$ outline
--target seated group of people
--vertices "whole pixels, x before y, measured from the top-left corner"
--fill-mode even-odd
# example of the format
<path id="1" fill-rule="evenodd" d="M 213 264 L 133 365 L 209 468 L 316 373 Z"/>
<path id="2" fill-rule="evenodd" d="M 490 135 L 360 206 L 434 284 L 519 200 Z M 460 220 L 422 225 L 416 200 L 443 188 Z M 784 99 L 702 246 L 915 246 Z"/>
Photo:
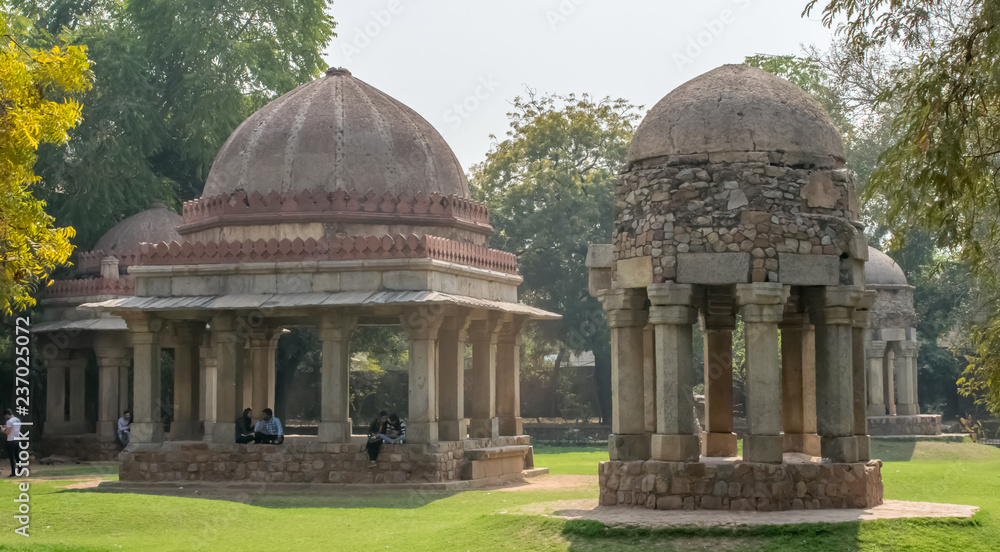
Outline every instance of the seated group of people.
<path id="1" fill-rule="evenodd" d="M 386 411 L 381 411 L 378 419 L 372 422 L 369 429 L 368 441 L 366 447 L 370 459 L 369 468 L 376 466 L 378 454 L 383 443 L 394 444 L 401 444 L 405 438 L 405 423 L 399 418 L 397 414 L 387 415 Z"/>
<path id="2" fill-rule="evenodd" d="M 237 444 L 246 444 L 250 443 L 263 444 L 281 444 L 284 440 L 283 430 L 279 419 L 273 415 L 272 409 L 266 407 L 263 411 L 264 417 L 252 425 L 252 409 L 247 408 L 243 411 L 243 415 L 236 420 L 235 436 Z"/>

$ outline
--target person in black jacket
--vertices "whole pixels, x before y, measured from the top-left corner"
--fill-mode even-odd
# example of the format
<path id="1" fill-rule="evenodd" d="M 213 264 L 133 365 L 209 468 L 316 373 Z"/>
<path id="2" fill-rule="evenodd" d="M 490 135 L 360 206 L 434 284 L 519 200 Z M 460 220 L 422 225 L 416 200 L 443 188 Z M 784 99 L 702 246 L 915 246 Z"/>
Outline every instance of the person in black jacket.
<path id="1" fill-rule="evenodd" d="M 381 446 L 383 443 L 384 434 L 388 425 L 388 419 L 386 411 L 381 411 L 377 420 L 373 421 L 370 425 L 368 439 L 366 446 L 370 461 L 368 468 L 375 468 Z"/>
<path id="2" fill-rule="evenodd" d="M 245 444 L 255 442 L 254 433 L 251 416 L 252 412 L 251 408 L 246 408 L 243 412 L 242 416 L 236 419 L 235 438 L 237 444 Z"/>

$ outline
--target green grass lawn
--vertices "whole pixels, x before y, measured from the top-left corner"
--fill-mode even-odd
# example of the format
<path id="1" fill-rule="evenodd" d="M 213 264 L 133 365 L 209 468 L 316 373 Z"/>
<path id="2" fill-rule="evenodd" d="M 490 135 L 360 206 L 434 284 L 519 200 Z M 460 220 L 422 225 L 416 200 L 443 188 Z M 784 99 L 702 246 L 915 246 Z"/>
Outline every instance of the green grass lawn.
<path id="1" fill-rule="evenodd" d="M 961 521 L 907 520 L 838 524 L 726 529 L 676 529 L 655 531 L 609 528 L 594 522 L 566 521 L 517 513 L 521 507 L 532 503 L 596 497 L 596 484 L 582 488 L 510 492 L 490 490 L 455 493 L 381 490 L 300 496 L 233 494 L 226 500 L 185 497 L 103 493 L 64 489 L 73 480 L 31 481 L 31 538 L 14 535 L 13 505 L 16 494 L 14 481 L 0 482 L 0 550 L 232 550 L 236 551 L 315 550 L 625 550 L 836 550 L 995 551 L 1000 543 L 1000 450 L 971 444 L 910 443 L 894 453 L 912 460 L 886 463 L 883 470 L 887 498 L 972 504 L 983 507 L 974 519 Z M 608 458 L 602 449 L 537 447 L 535 465 L 549 467 L 554 474 L 594 475 L 598 461 Z"/>

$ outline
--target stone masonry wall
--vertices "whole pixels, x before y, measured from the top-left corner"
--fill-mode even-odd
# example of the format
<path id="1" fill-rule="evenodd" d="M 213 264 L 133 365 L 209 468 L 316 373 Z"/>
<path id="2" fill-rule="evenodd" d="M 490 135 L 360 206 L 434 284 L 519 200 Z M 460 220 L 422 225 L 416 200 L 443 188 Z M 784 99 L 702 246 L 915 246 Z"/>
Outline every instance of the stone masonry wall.
<path id="1" fill-rule="evenodd" d="M 883 491 L 880 473 L 881 461 L 874 460 L 866 463 L 810 464 L 771 464 L 743 462 L 715 464 L 648 461 L 616 461 L 602 462 L 599 469 L 600 505 L 630 505 L 663 510 L 754 510 L 761 511 L 836 508 L 868 508 L 882 503 Z"/>
<path id="2" fill-rule="evenodd" d="M 740 155 L 738 162 L 708 162 L 708 156 L 691 156 L 687 159 L 651 162 L 628 168 L 615 185 L 615 210 L 618 215 L 614 231 L 615 261 L 643 256 L 653 256 L 654 283 L 676 279 L 676 254 L 690 252 L 744 252 L 753 255 L 752 281 L 777 281 L 778 253 L 841 255 L 846 252 L 856 258 L 850 247 L 853 237 L 860 231 L 849 222 L 856 218 L 855 186 L 848 170 L 843 168 L 821 170 L 773 164 L 767 152 L 751 152 Z"/>
<path id="3" fill-rule="evenodd" d="M 869 434 L 873 436 L 892 435 L 940 435 L 942 431 L 941 415 L 898 415 L 896 416 L 868 416 L 868 422 Z"/>
<path id="4" fill-rule="evenodd" d="M 869 327 L 877 329 L 884 328 L 910 328 L 916 325 L 916 315 L 913 305 L 913 290 L 905 287 L 888 287 L 880 286 L 875 288 L 878 293 L 869 316 Z"/>
<path id="5" fill-rule="evenodd" d="M 122 455 L 121 481 L 222 481 L 308 483 L 441 483 L 460 479 L 466 449 L 531 444 L 528 436 L 424 444 L 382 445 L 376 468 L 368 469 L 368 457 L 363 444 L 245 445 L 186 442 L 139 445 Z"/>
<path id="6" fill-rule="evenodd" d="M 121 448 L 118 442 L 113 438 L 103 438 L 91 433 L 85 435 L 46 435 L 39 442 L 37 455 L 41 458 L 53 455 L 65 456 L 81 461 L 116 461 Z"/>

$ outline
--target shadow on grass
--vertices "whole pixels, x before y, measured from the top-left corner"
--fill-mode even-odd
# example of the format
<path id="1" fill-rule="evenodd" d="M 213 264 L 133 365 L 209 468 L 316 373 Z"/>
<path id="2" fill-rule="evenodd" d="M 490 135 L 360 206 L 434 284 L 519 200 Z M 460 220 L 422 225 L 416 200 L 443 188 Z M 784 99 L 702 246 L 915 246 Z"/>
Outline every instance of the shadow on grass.
<path id="1" fill-rule="evenodd" d="M 266 508 L 284 509 L 289 508 L 366 508 L 415 509 L 452 496 L 462 491 L 406 489 L 347 488 L 343 487 L 325 488 L 312 487 L 298 492 L 268 490 L 265 484 L 253 489 L 244 484 L 234 488 L 227 488 L 225 484 L 188 486 L 180 483 L 175 487 L 105 486 L 93 488 L 60 490 L 56 493 L 104 493 L 115 494 L 119 493 L 228 501 Z"/>

